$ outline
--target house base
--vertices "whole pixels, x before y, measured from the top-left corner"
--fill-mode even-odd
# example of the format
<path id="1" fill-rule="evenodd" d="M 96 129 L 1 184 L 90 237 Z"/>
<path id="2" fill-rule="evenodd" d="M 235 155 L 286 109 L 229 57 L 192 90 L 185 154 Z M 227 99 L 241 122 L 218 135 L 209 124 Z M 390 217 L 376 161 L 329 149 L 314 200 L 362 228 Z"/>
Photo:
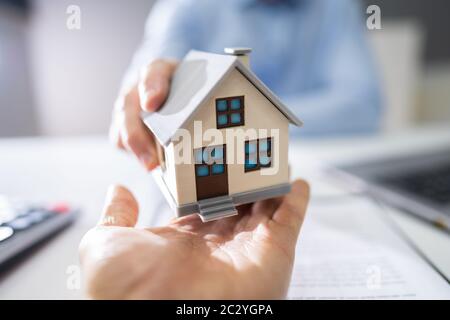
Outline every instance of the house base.
<path id="1" fill-rule="evenodd" d="M 179 206 L 176 202 L 169 190 L 163 178 L 161 168 L 155 168 L 152 172 L 153 177 L 164 195 L 171 208 L 175 211 L 177 216 L 179 217 L 195 213 L 198 213 L 203 222 L 211 221 L 238 214 L 236 207 L 241 205 L 284 195 L 290 192 L 292 186 L 288 183 L 282 184 L 234 194 L 207 199 Z"/>

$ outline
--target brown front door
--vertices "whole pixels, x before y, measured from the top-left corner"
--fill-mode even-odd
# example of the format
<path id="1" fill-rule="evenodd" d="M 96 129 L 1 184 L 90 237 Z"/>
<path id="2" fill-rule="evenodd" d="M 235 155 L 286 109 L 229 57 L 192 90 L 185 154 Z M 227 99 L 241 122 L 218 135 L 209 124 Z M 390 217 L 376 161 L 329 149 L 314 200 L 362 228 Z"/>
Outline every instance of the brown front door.
<path id="1" fill-rule="evenodd" d="M 194 151 L 196 184 L 197 200 L 205 199 L 219 196 L 228 195 L 228 183 L 226 157 L 226 145 L 222 145 L 218 146 L 214 146 L 196 149 Z"/>

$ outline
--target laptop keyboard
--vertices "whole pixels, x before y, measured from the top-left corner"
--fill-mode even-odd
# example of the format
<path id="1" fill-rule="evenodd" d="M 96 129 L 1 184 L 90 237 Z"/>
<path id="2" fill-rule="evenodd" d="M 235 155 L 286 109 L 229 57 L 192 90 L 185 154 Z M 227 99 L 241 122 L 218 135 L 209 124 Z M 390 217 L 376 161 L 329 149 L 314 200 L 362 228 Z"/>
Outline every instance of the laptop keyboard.
<path id="1" fill-rule="evenodd" d="M 450 204 L 450 164 L 431 169 L 427 169 L 423 171 L 405 174 L 393 177 L 385 178 L 381 181 L 386 184 L 428 200 L 438 204 L 441 206 L 445 206 Z"/>

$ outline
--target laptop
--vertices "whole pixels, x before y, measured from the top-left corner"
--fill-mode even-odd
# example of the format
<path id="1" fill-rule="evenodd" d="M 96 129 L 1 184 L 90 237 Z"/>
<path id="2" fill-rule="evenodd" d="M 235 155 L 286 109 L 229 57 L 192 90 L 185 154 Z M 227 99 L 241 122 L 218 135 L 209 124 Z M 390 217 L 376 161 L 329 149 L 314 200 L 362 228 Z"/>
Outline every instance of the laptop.
<path id="1" fill-rule="evenodd" d="M 350 164 L 339 165 L 332 171 L 345 181 L 363 188 L 376 198 L 388 204 L 409 212 L 434 224 L 448 231 L 450 230 L 450 146 L 449 148 L 413 154 L 406 155 Z"/>

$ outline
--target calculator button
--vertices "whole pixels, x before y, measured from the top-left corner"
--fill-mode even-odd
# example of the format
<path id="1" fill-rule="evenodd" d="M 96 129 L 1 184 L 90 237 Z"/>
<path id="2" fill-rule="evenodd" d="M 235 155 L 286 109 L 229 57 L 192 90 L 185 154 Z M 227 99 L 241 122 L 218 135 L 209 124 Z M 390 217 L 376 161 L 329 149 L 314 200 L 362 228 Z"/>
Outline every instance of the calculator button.
<path id="1" fill-rule="evenodd" d="M 26 219 L 29 219 L 31 223 L 35 224 L 41 222 L 50 216 L 51 214 L 50 212 L 39 210 L 35 210 L 37 211 L 33 211 L 27 214 Z"/>
<path id="2" fill-rule="evenodd" d="M 6 207 L 2 208 L 0 208 L 0 224 L 9 222 L 10 221 L 17 217 L 16 216 L 15 212 L 10 208 Z"/>
<path id="3" fill-rule="evenodd" d="M 0 242 L 1 242 L 7 239 L 12 236 L 14 232 L 12 228 L 7 226 L 1 226 L 0 229 Z"/>
<path id="4" fill-rule="evenodd" d="M 20 231 L 26 229 L 31 226 L 32 222 L 31 220 L 26 217 L 21 217 L 23 218 L 18 218 L 11 221 L 7 224 L 16 231 Z"/>
<path id="5" fill-rule="evenodd" d="M 26 208 L 23 208 L 19 210 L 18 211 L 18 217 L 28 216 L 30 214 L 35 211 L 37 211 L 41 210 L 40 208 L 36 207 L 30 207 Z"/>
<path id="6" fill-rule="evenodd" d="M 66 213 L 70 211 L 70 207 L 65 203 L 57 203 L 57 204 L 50 206 L 49 210 L 55 212 L 55 213 L 59 213 L 61 214 Z"/>
<path id="7" fill-rule="evenodd" d="M 11 220 L 14 219 L 14 216 L 12 212 L 8 210 L 2 209 L 0 207 L 0 224 L 6 223 Z"/>

